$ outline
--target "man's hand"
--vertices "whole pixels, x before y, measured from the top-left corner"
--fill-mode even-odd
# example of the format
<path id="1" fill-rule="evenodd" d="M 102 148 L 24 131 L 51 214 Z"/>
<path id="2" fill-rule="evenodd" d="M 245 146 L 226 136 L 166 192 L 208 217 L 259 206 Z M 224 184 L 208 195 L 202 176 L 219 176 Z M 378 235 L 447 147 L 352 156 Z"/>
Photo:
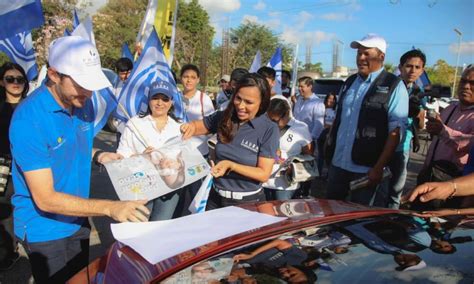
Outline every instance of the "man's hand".
<path id="1" fill-rule="evenodd" d="M 180 130 L 181 131 L 183 140 L 189 139 L 190 138 L 194 135 L 195 131 L 196 131 L 195 126 L 193 122 L 189 122 L 191 123 L 186 123 L 181 125 Z"/>
<path id="2" fill-rule="evenodd" d="M 456 215 L 460 214 L 460 211 L 457 209 L 440 209 L 442 210 L 430 211 L 424 211 L 420 213 L 415 213 L 417 212 L 411 213 L 415 216 L 426 218 L 433 217 L 439 217 Z"/>
<path id="3" fill-rule="evenodd" d="M 425 183 L 417 187 L 409 193 L 401 198 L 401 202 L 414 202 L 418 197 L 421 202 L 427 202 L 432 200 L 439 199 L 445 200 L 453 194 L 455 190 L 453 182 L 432 182 L 428 183 Z"/>
<path id="4" fill-rule="evenodd" d="M 140 200 L 136 201 L 120 201 L 112 202 L 109 206 L 108 210 L 107 215 L 113 219 L 120 222 L 147 222 L 150 212 L 146 206 L 147 200 Z"/>
<path id="5" fill-rule="evenodd" d="M 97 158 L 97 162 L 98 162 L 101 164 L 116 160 L 120 160 L 124 157 L 120 154 L 112 152 L 102 152 Z"/>
<path id="6" fill-rule="evenodd" d="M 438 113 L 435 118 L 429 117 L 428 116 L 428 121 L 426 125 L 426 130 L 431 134 L 435 135 L 439 135 L 442 130 L 443 130 L 444 126 L 444 125 Z"/>
<path id="7" fill-rule="evenodd" d="M 375 186 L 379 184 L 382 180 L 383 176 L 383 168 L 375 167 L 373 168 L 371 168 L 368 173 L 369 182 L 369 186 Z"/>

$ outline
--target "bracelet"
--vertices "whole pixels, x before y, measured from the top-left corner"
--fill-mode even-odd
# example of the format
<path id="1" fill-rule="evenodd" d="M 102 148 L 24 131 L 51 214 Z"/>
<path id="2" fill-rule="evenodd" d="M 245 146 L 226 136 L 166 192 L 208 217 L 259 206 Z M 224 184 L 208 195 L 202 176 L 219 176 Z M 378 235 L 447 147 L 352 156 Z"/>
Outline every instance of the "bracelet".
<path id="1" fill-rule="evenodd" d="M 97 150 L 94 154 L 92 160 L 96 165 L 100 166 L 101 164 L 98 160 L 99 156 L 103 153 L 105 153 L 105 151 L 101 150 Z"/>
<path id="2" fill-rule="evenodd" d="M 448 199 L 450 199 L 454 197 L 456 192 L 457 192 L 457 186 L 455 182 L 453 181 L 451 182 L 453 186 L 453 191 L 448 197 Z"/>

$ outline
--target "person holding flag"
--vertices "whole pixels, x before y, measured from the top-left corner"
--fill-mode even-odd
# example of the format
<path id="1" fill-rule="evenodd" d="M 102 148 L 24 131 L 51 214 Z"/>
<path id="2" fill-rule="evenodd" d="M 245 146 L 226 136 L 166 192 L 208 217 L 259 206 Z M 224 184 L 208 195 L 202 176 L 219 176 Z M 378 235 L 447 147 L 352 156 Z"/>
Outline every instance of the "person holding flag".
<path id="1" fill-rule="evenodd" d="M 98 51 L 90 41 L 76 36 L 66 36 L 53 41 L 49 48 L 47 80 L 37 89 L 17 108 L 13 116 L 10 128 L 10 137 L 13 160 L 12 176 L 15 190 L 12 200 L 14 206 L 15 234 L 28 254 L 35 283 L 63 283 L 88 264 L 89 238 L 90 229 L 86 216 L 108 216 L 119 222 L 130 221 L 134 222 L 147 221 L 149 212 L 145 206 L 146 200 L 136 201 L 114 201 L 94 199 L 89 198 L 90 188 L 91 160 L 99 164 L 122 158 L 119 154 L 106 152 L 93 148 L 95 114 L 91 97 L 93 91 L 110 87 L 110 83 L 102 72 Z"/>

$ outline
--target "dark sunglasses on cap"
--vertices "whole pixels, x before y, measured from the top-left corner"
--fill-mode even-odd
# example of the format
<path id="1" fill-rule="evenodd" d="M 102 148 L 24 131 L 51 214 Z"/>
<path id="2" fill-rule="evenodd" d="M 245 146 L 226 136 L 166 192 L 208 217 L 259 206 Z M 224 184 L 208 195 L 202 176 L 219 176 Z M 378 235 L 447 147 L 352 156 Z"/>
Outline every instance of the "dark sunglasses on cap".
<path id="1" fill-rule="evenodd" d="M 7 83 L 11 84 L 16 82 L 18 84 L 24 84 L 26 81 L 24 77 L 20 76 L 16 77 L 12 76 L 5 76 L 4 79 Z"/>

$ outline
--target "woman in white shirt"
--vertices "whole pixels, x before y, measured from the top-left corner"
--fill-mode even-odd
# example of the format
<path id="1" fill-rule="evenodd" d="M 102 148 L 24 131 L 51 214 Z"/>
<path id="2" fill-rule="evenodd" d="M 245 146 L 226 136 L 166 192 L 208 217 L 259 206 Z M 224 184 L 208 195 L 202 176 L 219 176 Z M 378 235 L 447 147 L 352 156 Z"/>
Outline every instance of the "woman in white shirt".
<path id="1" fill-rule="evenodd" d="M 173 87 L 168 82 L 160 81 L 152 84 L 150 88 L 148 108 L 146 114 L 135 116 L 129 120 L 121 137 L 119 146 L 117 152 L 126 158 L 134 155 L 152 152 L 153 149 L 157 149 L 181 135 L 180 130 L 180 124 L 175 118 L 173 114 Z M 147 205 L 151 210 L 149 221 L 164 220 L 171 219 L 175 210 L 179 200 L 178 191 L 174 191 L 151 201 Z M 156 164 L 159 166 L 167 164 L 167 168 L 162 170 L 162 178 L 167 183 L 170 188 L 178 188 L 181 182 L 180 175 L 184 170 L 182 163 L 163 159 L 163 154 L 158 152 L 153 152 L 150 158 L 159 160 Z"/>
<path id="2" fill-rule="evenodd" d="M 278 124 L 280 131 L 280 147 L 278 153 L 278 159 L 273 166 L 272 174 L 267 182 L 263 184 L 267 200 L 287 200 L 292 198 L 295 192 L 300 187 L 299 183 L 289 184 L 283 171 L 282 164 L 289 158 L 301 154 L 306 154 L 311 155 L 313 151 L 312 144 L 312 137 L 306 124 L 291 117 L 290 114 L 291 110 L 289 101 L 283 97 L 276 97 L 271 100 L 267 113 L 270 119 Z"/>

